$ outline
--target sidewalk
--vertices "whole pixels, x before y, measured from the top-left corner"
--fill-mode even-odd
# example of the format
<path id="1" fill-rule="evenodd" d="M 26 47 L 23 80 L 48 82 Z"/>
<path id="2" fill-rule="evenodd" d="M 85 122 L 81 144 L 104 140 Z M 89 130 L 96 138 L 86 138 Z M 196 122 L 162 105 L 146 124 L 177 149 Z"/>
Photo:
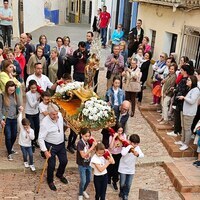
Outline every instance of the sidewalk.
<path id="1" fill-rule="evenodd" d="M 139 105 L 139 109 L 142 115 L 147 121 L 155 132 L 156 134 L 167 150 L 168 152 L 173 158 L 171 162 L 164 162 L 163 166 L 174 186 L 181 194 L 183 199 L 189 200 L 193 200 L 200 199 L 200 168 L 196 168 L 196 167 L 192 165 L 195 159 L 197 146 L 193 144 L 193 140 L 191 141 L 189 149 L 184 151 L 180 151 L 177 145 L 174 144 L 174 142 L 180 140 L 180 136 L 176 137 L 168 136 L 166 133 L 173 130 L 172 126 L 173 122 L 171 121 L 169 125 L 159 125 L 157 119 L 161 118 L 160 113 L 156 112 L 158 108 L 153 105 L 148 105 L 152 100 L 152 94 L 150 88 L 148 88 L 143 92 L 145 93 L 144 97 L 144 101 L 140 107 Z"/>

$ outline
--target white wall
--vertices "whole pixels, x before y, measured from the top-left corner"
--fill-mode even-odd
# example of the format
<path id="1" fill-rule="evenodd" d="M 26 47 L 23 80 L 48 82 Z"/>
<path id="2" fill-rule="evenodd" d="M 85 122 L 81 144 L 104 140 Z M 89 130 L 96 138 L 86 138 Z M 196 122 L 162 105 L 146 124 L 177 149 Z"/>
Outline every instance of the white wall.
<path id="1" fill-rule="evenodd" d="M 65 24 L 66 17 L 66 13 L 67 1 L 65 0 L 61 0 L 57 1 L 59 2 L 59 24 Z"/>
<path id="2" fill-rule="evenodd" d="M 151 31 L 149 30 L 155 30 L 156 32 L 156 37 L 154 55 L 153 59 L 158 59 L 161 52 L 165 51 L 169 51 L 166 46 L 170 46 L 169 42 L 171 41 L 169 36 L 165 33 L 177 34 L 178 38 L 177 37 L 176 52 L 178 56 L 180 55 L 183 33 L 184 24 L 185 25 L 193 26 L 195 27 L 199 27 L 199 25 L 200 13 L 198 9 L 189 12 L 185 12 L 184 10 L 177 9 L 176 12 L 173 12 L 172 7 L 160 6 L 158 6 L 150 4 L 140 4 L 139 7 L 138 18 L 142 19 L 143 23 L 142 27 L 144 28 L 145 35 L 146 35 L 151 38 Z"/>
<path id="3" fill-rule="evenodd" d="M 44 0 L 24 0 L 24 32 L 31 32 L 45 25 L 44 8 Z"/>

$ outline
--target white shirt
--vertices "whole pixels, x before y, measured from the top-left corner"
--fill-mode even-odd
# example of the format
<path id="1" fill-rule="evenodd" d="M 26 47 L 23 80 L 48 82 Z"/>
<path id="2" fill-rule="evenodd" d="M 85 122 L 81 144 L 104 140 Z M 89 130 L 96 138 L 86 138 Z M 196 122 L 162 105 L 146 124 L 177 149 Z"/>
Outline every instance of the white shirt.
<path id="1" fill-rule="evenodd" d="M 42 151 L 47 151 L 46 144 L 45 146 L 45 141 L 49 143 L 57 145 L 63 143 L 64 141 L 63 121 L 63 118 L 60 112 L 58 114 L 58 118 L 57 122 L 55 122 L 51 119 L 49 115 L 44 118 L 41 123 L 40 128 L 38 140 L 40 147 Z"/>
<path id="2" fill-rule="evenodd" d="M 91 159 L 90 165 L 93 169 L 94 167 L 94 175 L 98 176 L 103 175 L 107 173 L 107 169 L 106 169 L 101 172 L 98 170 L 94 164 L 98 164 L 102 166 L 103 166 L 105 165 L 107 161 L 106 160 L 103 156 L 100 157 L 95 154 L 94 154 L 92 158 Z"/>
<path id="3" fill-rule="evenodd" d="M 41 123 L 44 118 L 46 116 L 42 113 L 45 112 L 46 112 L 48 107 L 48 103 L 47 105 L 42 102 L 39 104 L 39 108 L 40 116 L 39 114 L 40 121 Z"/>
<path id="4" fill-rule="evenodd" d="M 39 96 L 40 96 L 38 92 L 34 93 L 33 93 L 30 91 L 29 90 L 26 94 L 26 98 L 25 111 L 26 114 L 33 115 L 38 114 L 39 110 L 39 99 L 38 101 Z"/>
<path id="5" fill-rule="evenodd" d="M 114 104 L 115 106 L 119 106 L 118 97 L 118 93 L 119 89 L 115 90 L 113 87 L 114 95 Z"/>
<path id="6" fill-rule="evenodd" d="M 28 134 L 26 130 L 24 128 L 21 122 L 22 118 L 22 112 L 20 112 L 18 118 L 18 120 L 19 124 L 18 122 L 20 129 L 19 136 L 19 140 L 18 142 L 20 146 L 29 147 L 31 147 L 32 146 L 31 141 L 35 138 L 34 134 L 34 130 L 30 128 L 30 133 Z"/>
<path id="7" fill-rule="evenodd" d="M 126 174 L 135 174 L 135 166 L 137 157 L 132 153 L 129 153 L 129 151 L 132 147 L 132 145 L 130 145 L 126 147 L 123 147 L 121 152 L 122 156 L 120 160 L 118 171 L 119 173 Z M 136 147 L 135 148 L 135 152 L 136 150 L 139 154 L 139 158 L 144 157 L 144 155 L 141 150 L 139 146 L 138 146 Z"/>
<path id="8" fill-rule="evenodd" d="M 38 86 L 40 86 L 43 91 L 46 91 L 48 87 L 49 89 L 51 88 L 53 84 L 49 79 L 47 76 L 42 74 L 41 77 L 37 77 L 35 74 L 31 74 L 33 75 L 28 76 L 26 83 L 26 88 L 28 87 L 29 83 L 30 80 L 34 80 L 36 81 Z"/>

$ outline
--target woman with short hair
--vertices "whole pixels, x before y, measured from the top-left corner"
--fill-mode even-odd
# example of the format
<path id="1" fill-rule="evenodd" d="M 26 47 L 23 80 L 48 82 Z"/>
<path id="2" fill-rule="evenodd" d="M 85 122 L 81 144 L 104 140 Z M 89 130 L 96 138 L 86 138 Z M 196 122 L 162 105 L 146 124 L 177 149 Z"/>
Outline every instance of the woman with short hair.
<path id="1" fill-rule="evenodd" d="M 35 54 L 32 55 L 29 60 L 27 64 L 27 74 L 30 75 L 34 73 L 34 67 L 36 63 L 41 63 L 43 67 L 43 74 L 47 75 L 45 74 L 47 74 L 46 59 L 44 56 L 44 52 L 43 49 L 45 49 L 41 46 L 38 46 L 36 49 L 36 50 Z"/>

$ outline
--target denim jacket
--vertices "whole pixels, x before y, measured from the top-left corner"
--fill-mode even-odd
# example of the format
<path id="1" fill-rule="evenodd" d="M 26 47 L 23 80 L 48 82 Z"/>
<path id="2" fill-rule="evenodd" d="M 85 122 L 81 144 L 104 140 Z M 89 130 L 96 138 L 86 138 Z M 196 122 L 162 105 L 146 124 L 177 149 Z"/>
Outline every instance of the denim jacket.
<path id="1" fill-rule="evenodd" d="M 114 105 L 115 98 L 114 93 L 113 87 L 111 87 L 106 93 L 105 100 L 106 102 L 110 102 L 111 103 L 111 107 L 115 106 Z M 119 107 L 125 99 L 125 94 L 123 90 L 119 88 L 118 91 L 118 101 Z"/>

